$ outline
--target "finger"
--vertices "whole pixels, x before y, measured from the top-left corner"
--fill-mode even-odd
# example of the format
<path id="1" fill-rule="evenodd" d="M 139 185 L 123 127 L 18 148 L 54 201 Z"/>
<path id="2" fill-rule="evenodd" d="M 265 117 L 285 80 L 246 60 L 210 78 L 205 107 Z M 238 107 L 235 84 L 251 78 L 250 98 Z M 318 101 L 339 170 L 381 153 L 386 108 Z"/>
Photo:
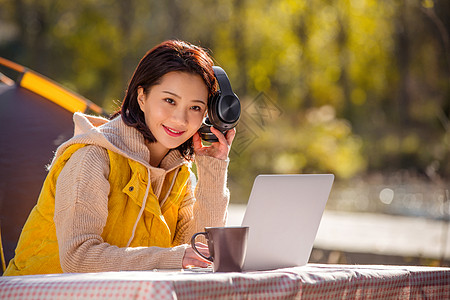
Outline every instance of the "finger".
<path id="1" fill-rule="evenodd" d="M 190 260 L 186 260 L 186 265 L 182 266 L 187 269 L 194 267 L 206 268 L 212 263 L 208 262 L 201 261 L 194 259 Z"/>
<path id="2" fill-rule="evenodd" d="M 193 135 L 192 139 L 193 137 L 193 143 L 194 151 L 195 151 L 202 148 L 203 147 L 200 136 L 198 132 L 197 132 Z"/>
<path id="3" fill-rule="evenodd" d="M 217 129 L 213 127 L 211 127 L 211 131 L 218 139 L 220 144 L 222 144 L 228 146 L 228 143 L 225 137 L 222 133 L 222 132 Z"/>
<path id="4" fill-rule="evenodd" d="M 211 263 L 207 261 L 198 260 L 197 258 L 186 258 L 183 262 L 183 268 L 199 267 L 204 268 L 208 267 Z"/>
<path id="5" fill-rule="evenodd" d="M 210 254 L 208 246 L 203 243 L 199 242 L 196 242 L 195 244 L 195 248 L 202 254 L 207 257 L 211 256 L 210 255 Z"/>
<path id="6" fill-rule="evenodd" d="M 236 129 L 234 128 L 230 130 L 226 133 L 226 138 L 228 145 L 231 145 L 235 137 L 236 133 Z"/>
<path id="7" fill-rule="evenodd" d="M 190 250 L 186 250 L 185 255 L 186 258 L 190 259 L 194 259 L 203 261 L 208 262 L 205 258 L 201 256 L 196 252 L 191 249 Z M 209 251 L 208 251 L 204 249 L 196 249 L 200 251 L 204 256 L 209 257 Z"/>
<path id="8" fill-rule="evenodd" d="M 195 247 L 198 248 L 208 248 L 208 245 L 204 244 L 206 243 L 199 242 L 195 242 Z"/>
<path id="9" fill-rule="evenodd" d="M 185 255 L 184 255 L 182 264 L 183 268 L 187 268 L 191 266 L 200 267 L 207 267 L 211 262 L 199 256 L 192 248 L 193 247 L 188 247 L 185 252 Z"/>
<path id="10" fill-rule="evenodd" d="M 209 249 L 207 248 L 197 248 L 201 254 L 205 255 L 203 256 L 209 257 L 210 255 Z"/>

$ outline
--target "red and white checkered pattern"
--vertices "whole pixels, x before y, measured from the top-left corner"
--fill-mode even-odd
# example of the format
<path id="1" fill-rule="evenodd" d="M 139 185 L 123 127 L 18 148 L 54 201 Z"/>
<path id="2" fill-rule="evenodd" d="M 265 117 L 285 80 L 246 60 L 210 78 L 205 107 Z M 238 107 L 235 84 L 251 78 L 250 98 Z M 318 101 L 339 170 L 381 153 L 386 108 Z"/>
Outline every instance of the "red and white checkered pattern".
<path id="1" fill-rule="evenodd" d="M 248 299 L 356 299 L 450 299 L 450 268 L 440 268 L 404 266 L 378 266 L 320 265 L 312 264 L 307 266 L 260 272 L 236 273 L 208 273 L 186 271 L 178 272 L 113 272 L 82 274 L 65 274 L 6 277 L 0 278 L 0 299 L 197 299 Z"/>
<path id="2" fill-rule="evenodd" d="M 117 272 L 119 273 L 68 274 L 2 277 L 0 280 L 0 299 L 109 299 L 175 299 L 173 284 L 169 281 L 159 281 L 154 276 L 147 279 L 139 276 L 149 273 Z"/>

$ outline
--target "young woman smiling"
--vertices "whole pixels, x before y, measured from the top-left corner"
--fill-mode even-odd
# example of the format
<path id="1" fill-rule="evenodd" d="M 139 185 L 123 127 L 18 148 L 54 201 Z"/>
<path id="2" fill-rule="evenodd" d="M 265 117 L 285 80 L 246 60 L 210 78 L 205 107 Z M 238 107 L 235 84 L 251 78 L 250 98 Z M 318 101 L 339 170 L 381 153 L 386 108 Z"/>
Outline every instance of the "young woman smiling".
<path id="1" fill-rule="evenodd" d="M 206 114 L 208 99 L 217 89 L 212 60 L 202 48 L 180 41 L 167 41 L 150 50 L 139 63 L 131 79 L 120 110 L 109 120 L 78 113 L 74 115 L 75 133 L 73 137 L 58 148 L 54 157 L 37 203 L 24 226 L 14 257 L 10 262 L 4 275 L 16 275 L 71 272 L 91 272 L 133 270 L 148 270 L 156 268 L 185 268 L 191 266 L 205 267 L 207 263 L 194 253 L 188 244 L 193 233 L 201 231 L 208 226 L 225 226 L 229 193 L 226 185 L 229 150 L 235 135 L 234 129 L 227 132 L 225 136 L 219 130 L 211 129 L 219 141 L 208 146 L 203 145 L 197 132 Z M 190 169 L 193 160 L 197 166 L 198 181 L 195 185 Z M 200 244 L 200 248 L 207 254 L 207 246 Z"/>

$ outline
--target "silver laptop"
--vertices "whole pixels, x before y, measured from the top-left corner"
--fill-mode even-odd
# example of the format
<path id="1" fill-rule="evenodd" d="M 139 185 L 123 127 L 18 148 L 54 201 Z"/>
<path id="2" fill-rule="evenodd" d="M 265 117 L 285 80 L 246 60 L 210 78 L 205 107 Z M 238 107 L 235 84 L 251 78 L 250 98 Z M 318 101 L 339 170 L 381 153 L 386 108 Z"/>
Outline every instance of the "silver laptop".
<path id="1" fill-rule="evenodd" d="M 325 206 L 329 196 L 334 178 L 333 174 L 316 174 L 312 175 L 260 175 L 256 177 L 241 226 L 249 226 L 248 244 L 243 271 L 265 270 L 304 265 L 308 262 Z"/>

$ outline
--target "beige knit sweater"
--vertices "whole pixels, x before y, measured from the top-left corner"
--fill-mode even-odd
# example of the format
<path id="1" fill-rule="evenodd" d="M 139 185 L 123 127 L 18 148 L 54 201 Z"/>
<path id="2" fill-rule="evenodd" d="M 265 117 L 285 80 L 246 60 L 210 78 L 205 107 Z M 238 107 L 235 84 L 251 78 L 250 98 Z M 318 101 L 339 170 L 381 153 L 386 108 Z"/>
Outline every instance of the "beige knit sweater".
<path id="1" fill-rule="evenodd" d="M 157 268 L 181 268 L 185 250 L 193 233 L 201 231 L 208 226 L 224 226 L 226 222 L 229 194 L 226 184 L 228 162 L 205 156 L 196 156 L 198 179 L 194 192 L 192 182 L 190 181 L 189 193 L 184 199 L 180 207 L 174 242 L 180 246 L 169 248 L 147 247 L 130 248 L 120 248 L 103 241 L 101 235 L 108 216 L 109 170 L 109 161 L 107 149 L 139 162 L 148 168 L 153 191 L 159 199 L 165 195 L 160 195 L 163 182 L 167 173 L 185 163 L 177 150 L 170 151 L 161 163 L 161 168 L 152 167 L 149 163 L 151 154 L 145 144 L 143 136 L 135 129 L 125 125 L 120 117 L 110 121 L 77 113 L 74 116 L 75 136 L 57 149 L 54 162 L 68 146 L 78 143 L 91 145 L 80 149 L 73 154 L 59 175 L 56 187 L 54 219 L 59 247 L 61 266 L 64 272 L 88 272 L 134 270 L 147 270 Z"/>

